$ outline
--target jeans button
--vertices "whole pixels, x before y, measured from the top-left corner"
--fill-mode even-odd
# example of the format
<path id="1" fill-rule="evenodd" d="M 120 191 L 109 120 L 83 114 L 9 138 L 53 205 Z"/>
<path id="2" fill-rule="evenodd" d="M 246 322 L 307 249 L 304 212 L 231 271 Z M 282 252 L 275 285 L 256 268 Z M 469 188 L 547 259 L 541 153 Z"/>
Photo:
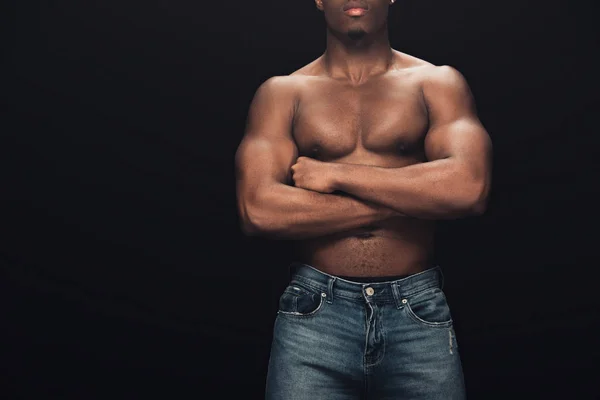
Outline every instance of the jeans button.
<path id="1" fill-rule="evenodd" d="M 368 296 L 372 296 L 374 293 L 374 289 L 370 287 L 367 287 L 365 291 Z"/>

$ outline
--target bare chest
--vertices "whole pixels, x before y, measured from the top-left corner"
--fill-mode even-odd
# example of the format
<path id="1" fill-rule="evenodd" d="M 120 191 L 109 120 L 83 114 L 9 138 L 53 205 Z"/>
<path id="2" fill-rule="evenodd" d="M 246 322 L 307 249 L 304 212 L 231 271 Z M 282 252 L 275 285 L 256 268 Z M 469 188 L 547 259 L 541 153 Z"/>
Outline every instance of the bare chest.
<path id="1" fill-rule="evenodd" d="M 327 161 L 354 157 L 357 153 L 391 160 L 408 158 L 421 159 L 423 155 L 423 143 L 428 125 L 428 118 L 419 87 L 415 84 L 383 81 L 363 85 L 358 87 L 336 83 L 316 84 L 309 86 L 301 92 L 295 117 L 293 131 L 299 154 Z"/>

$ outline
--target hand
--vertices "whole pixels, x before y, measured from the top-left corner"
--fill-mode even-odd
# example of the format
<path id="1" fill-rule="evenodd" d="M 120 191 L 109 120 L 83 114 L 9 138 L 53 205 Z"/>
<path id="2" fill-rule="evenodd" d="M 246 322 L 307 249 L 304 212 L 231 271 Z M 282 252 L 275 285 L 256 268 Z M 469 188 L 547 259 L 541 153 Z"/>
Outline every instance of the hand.
<path id="1" fill-rule="evenodd" d="M 301 156 L 297 159 L 295 164 L 291 168 L 292 174 L 292 178 L 296 187 L 323 193 L 331 193 L 335 191 L 334 179 L 334 172 L 335 164 L 316 160 L 308 157 Z"/>

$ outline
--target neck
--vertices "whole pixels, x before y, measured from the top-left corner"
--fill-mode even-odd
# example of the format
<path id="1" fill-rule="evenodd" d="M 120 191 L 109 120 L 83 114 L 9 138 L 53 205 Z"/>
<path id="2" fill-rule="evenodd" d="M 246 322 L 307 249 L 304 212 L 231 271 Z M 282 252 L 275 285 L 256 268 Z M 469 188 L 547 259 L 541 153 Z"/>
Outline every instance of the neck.
<path id="1" fill-rule="evenodd" d="M 324 56 L 324 65 L 327 72 L 332 78 L 341 79 L 346 79 L 355 84 L 360 84 L 367 80 L 374 75 L 378 75 L 387 71 L 391 63 L 393 55 L 393 51 L 390 46 L 388 37 L 387 26 L 385 26 L 377 32 L 365 35 L 364 37 L 357 40 L 350 39 L 347 35 L 327 30 L 327 46 Z"/>

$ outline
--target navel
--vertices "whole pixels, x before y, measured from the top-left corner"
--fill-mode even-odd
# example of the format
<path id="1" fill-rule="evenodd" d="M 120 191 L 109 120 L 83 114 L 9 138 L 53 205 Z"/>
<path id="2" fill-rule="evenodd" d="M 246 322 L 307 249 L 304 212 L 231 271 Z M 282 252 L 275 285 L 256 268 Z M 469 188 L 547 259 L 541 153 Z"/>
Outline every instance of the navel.
<path id="1" fill-rule="evenodd" d="M 358 238 L 365 239 L 371 238 L 375 236 L 373 232 L 379 228 L 377 225 L 367 225 L 360 227 L 356 233 L 355 232 L 354 237 Z"/>
<path id="2" fill-rule="evenodd" d="M 373 233 L 369 232 L 363 232 L 353 235 L 357 238 L 362 239 L 366 239 L 371 238 L 375 236 Z"/>

